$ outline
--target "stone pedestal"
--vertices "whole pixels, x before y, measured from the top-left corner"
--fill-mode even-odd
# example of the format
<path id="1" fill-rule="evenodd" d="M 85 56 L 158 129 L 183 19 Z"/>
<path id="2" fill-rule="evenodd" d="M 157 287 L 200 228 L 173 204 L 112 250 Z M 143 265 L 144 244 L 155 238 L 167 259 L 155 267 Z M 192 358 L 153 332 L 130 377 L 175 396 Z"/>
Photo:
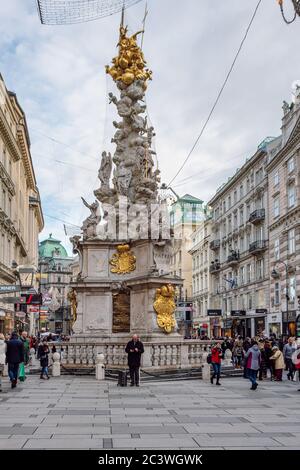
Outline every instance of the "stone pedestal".
<path id="1" fill-rule="evenodd" d="M 179 341 L 183 338 L 174 330 L 171 334 L 167 334 L 157 325 L 157 316 L 153 306 L 157 289 L 167 284 L 180 285 L 182 281 L 171 277 L 166 271 L 166 261 L 162 254 L 162 249 L 157 257 L 157 251 L 154 244 L 148 240 L 135 241 L 130 244 L 130 249 L 136 260 L 136 266 L 132 272 L 124 274 L 113 273 L 109 262 L 116 253 L 119 243 L 99 240 L 82 241 L 82 270 L 81 277 L 76 283 L 72 283 L 72 287 L 77 291 L 77 320 L 73 327 L 74 335 L 71 340 L 75 342 L 101 343 L 101 340 L 114 343 L 126 341 L 135 333 L 139 335 L 143 341 L 155 341 L 166 340 Z M 165 265 L 160 264 L 160 258 Z"/>
<path id="2" fill-rule="evenodd" d="M 53 361 L 52 370 L 52 375 L 53 377 L 57 377 L 61 375 L 60 358 L 60 354 L 56 352 L 57 353 L 54 353 L 52 357 Z"/>
<path id="3" fill-rule="evenodd" d="M 104 354 L 99 354 L 97 355 L 96 364 L 96 380 L 104 380 L 105 378 L 105 377 Z"/>
<path id="4" fill-rule="evenodd" d="M 211 369 L 210 364 L 204 363 L 202 366 L 202 380 L 208 382 L 210 381 L 211 373 Z"/>

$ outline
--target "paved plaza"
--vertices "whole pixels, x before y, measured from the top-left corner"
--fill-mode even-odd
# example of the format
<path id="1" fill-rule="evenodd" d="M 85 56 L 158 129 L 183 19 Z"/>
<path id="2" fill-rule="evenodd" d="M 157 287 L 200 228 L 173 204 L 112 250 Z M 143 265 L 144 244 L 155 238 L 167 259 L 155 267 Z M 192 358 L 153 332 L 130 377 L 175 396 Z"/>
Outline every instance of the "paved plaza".
<path id="1" fill-rule="evenodd" d="M 0 395 L 0 449 L 221 449 L 300 449 L 300 400 L 299 383 L 285 381 L 281 383 L 261 382 L 257 391 L 249 391 L 250 383 L 242 378 L 225 378 L 220 387 L 197 380 L 173 382 L 154 382 L 142 384 L 140 388 L 121 388 L 114 382 L 98 382 L 92 377 L 63 376 L 45 381 L 36 376 L 29 376 L 24 384 L 19 385 L 17 389 L 11 390 L 7 379 L 4 380 L 4 390 Z"/>

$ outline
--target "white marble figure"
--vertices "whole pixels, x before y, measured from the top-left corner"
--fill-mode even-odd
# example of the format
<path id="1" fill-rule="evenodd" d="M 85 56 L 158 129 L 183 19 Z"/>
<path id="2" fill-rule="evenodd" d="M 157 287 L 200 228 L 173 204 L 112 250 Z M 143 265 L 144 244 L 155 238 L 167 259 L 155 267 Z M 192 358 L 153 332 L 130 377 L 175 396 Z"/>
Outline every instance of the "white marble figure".
<path id="1" fill-rule="evenodd" d="M 98 173 L 98 177 L 101 182 L 101 188 L 104 189 L 108 189 L 109 187 L 109 183 L 112 170 L 112 160 L 111 153 L 109 153 L 103 152 L 102 154 L 101 165 Z"/>
<path id="2" fill-rule="evenodd" d="M 82 226 L 83 236 L 84 239 L 88 239 L 96 237 L 96 232 L 97 226 L 101 219 L 101 217 L 99 214 L 99 203 L 100 202 L 96 201 L 90 205 L 86 201 L 83 197 L 81 198 L 85 206 L 90 209 L 91 213 L 88 218 L 84 221 Z"/>

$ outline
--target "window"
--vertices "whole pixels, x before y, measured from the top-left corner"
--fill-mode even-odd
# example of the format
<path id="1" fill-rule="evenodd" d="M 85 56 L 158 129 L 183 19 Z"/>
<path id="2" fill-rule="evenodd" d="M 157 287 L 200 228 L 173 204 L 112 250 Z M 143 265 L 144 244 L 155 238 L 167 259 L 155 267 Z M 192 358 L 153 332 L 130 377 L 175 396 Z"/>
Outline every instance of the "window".
<path id="1" fill-rule="evenodd" d="M 290 302 L 294 302 L 296 297 L 296 282 L 295 276 L 291 276 L 289 280 L 289 300 Z"/>
<path id="2" fill-rule="evenodd" d="M 276 282 L 274 288 L 274 303 L 275 305 L 279 305 L 280 303 L 280 283 L 278 282 Z"/>
<path id="3" fill-rule="evenodd" d="M 240 285 L 243 285 L 245 281 L 245 268 L 244 266 L 240 268 Z"/>
<path id="4" fill-rule="evenodd" d="M 223 201 L 223 213 L 227 212 L 226 211 L 226 201 Z"/>
<path id="5" fill-rule="evenodd" d="M 6 193 L 4 189 L 2 192 L 2 208 L 5 213 L 6 211 Z"/>
<path id="6" fill-rule="evenodd" d="M 294 171 L 295 167 L 295 162 L 294 157 L 292 157 L 288 160 L 287 165 L 287 169 L 289 174 L 290 173 Z"/>
<path id="7" fill-rule="evenodd" d="M 244 222 L 244 213 L 243 209 L 240 209 L 240 224 L 241 226 Z"/>
<path id="8" fill-rule="evenodd" d="M 263 279 L 264 273 L 264 268 L 263 259 L 259 259 L 261 260 L 257 260 L 256 267 L 256 276 L 257 280 Z"/>
<path id="9" fill-rule="evenodd" d="M 253 303 L 252 300 L 252 295 L 253 294 L 249 293 L 247 295 L 247 301 L 248 309 L 251 310 L 252 308 Z"/>
<path id="10" fill-rule="evenodd" d="M 296 194 L 295 190 L 295 186 L 294 185 L 290 185 L 289 187 L 288 185 L 288 208 L 290 208 L 294 206 L 295 204 Z"/>
<path id="11" fill-rule="evenodd" d="M 280 204 L 279 197 L 275 198 L 274 201 L 273 212 L 274 218 L 279 216 L 280 214 Z"/>
<path id="12" fill-rule="evenodd" d="M 295 229 L 293 229 L 288 232 L 288 254 L 291 254 L 295 253 Z"/>
<path id="13" fill-rule="evenodd" d="M 244 195 L 244 188 L 242 184 L 240 187 L 240 200 Z"/>
<path id="14" fill-rule="evenodd" d="M 237 201 L 237 190 L 235 190 L 234 193 L 234 203 L 238 202 Z"/>
<path id="15" fill-rule="evenodd" d="M 252 276 L 251 277 L 252 272 L 251 274 L 252 269 L 251 268 L 251 264 L 247 264 L 247 282 L 251 282 L 251 278 Z"/>
<path id="16" fill-rule="evenodd" d="M 237 228 L 238 224 L 238 219 L 237 212 L 235 212 L 234 217 L 234 228 Z"/>
<path id="17" fill-rule="evenodd" d="M 241 237 L 240 240 L 240 252 L 244 252 L 245 247 L 244 244 L 244 237 Z"/>
<path id="18" fill-rule="evenodd" d="M 275 171 L 277 172 L 274 174 L 274 181 L 273 179 L 274 183 L 274 186 L 277 186 L 279 183 L 279 171 Z"/>
<path id="19" fill-rule="evenodd" d="M 231 196 L 229 196 L 228 199 L 228 208 L 231 208 Z"/>
<path id="20" fill-rule="evenodd" d="M 280 240 L 279 238 L 274 241 L 274 256 L 275 260 L 279 260 L 280 258 Z"/>

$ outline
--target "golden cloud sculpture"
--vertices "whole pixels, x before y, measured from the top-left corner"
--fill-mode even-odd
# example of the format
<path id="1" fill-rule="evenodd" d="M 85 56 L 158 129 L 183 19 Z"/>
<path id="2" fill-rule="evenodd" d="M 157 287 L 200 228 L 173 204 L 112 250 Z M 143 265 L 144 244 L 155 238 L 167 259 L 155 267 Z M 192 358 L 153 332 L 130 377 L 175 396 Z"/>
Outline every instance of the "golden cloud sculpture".
<path id="1" fill-rule="evenodd" d="M 117 245 L 117 253 L 114 254 L 109 262 L 111 266 L 111 273 L 123 274 L 130 273 L 136 269 L 136 258 L 130 249 L 130 246 L 127 244 L 123 245 Z"/>
<path id="2" fill-rule="evenodd" d="M 156 296 L 154 304 L 154 309 L 157 314 L 157 325 L 167 333 L 170 334 L 176 325 L 176 321 L 174 315 L 176 307 L 175 300 L 175 290 L 171 283 L 156 290 Z"/>
<path id="3" fill-rule="evenodd" d="M 144 31 L 140 31 L 129 37 L 127 35 L 127 26 L 125 29 L 122 25 L 120 28 L 119 55 L 112 60 L 113 66 L 106 66 L 106 72 L 112 77 L 115 82 L 121 81 L 128 86 L 132 84 L 136 80 L 142 80 L 144 81 L 151 80 L 152 72 L 146 67 L 146 63 L 143 52 L 137 43 L 137 36 Z"/>

